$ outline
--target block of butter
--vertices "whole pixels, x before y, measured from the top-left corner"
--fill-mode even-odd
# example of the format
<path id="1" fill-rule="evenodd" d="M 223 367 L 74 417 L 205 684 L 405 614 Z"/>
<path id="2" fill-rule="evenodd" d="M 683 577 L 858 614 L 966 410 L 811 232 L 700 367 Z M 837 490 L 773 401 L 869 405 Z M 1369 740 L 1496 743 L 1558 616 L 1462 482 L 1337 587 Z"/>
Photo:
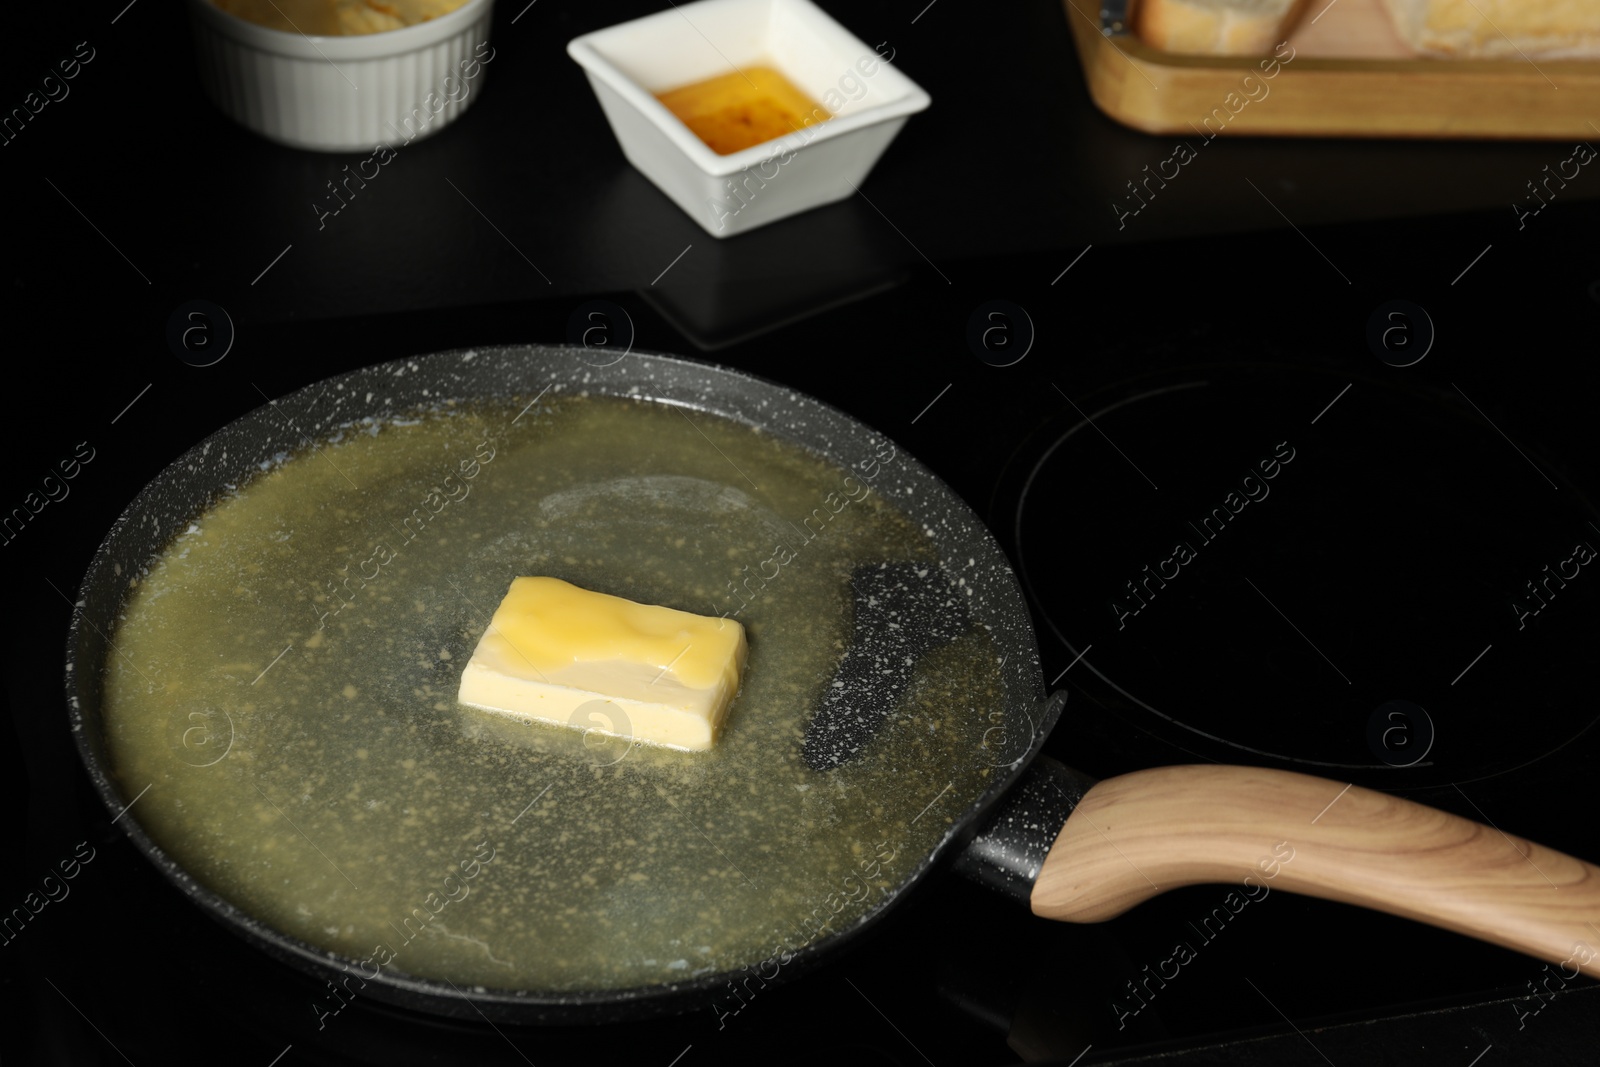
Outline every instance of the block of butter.
<path id="1" fill-rule="evenodd" d="M 734 620 L 705 616 L 589 591 L 553 577 L 516 577 L 462 673 L 458 697 L 462 703 L 526 719 L 574 726 L 682 750 L 711 749 L 738 688 L 748 649 L 743 626 Z M 609 703 L 596 716 L 578 712 L 595 701 Z M 596 725 L 596 718 L 612 722 L 612 729 Z"/>

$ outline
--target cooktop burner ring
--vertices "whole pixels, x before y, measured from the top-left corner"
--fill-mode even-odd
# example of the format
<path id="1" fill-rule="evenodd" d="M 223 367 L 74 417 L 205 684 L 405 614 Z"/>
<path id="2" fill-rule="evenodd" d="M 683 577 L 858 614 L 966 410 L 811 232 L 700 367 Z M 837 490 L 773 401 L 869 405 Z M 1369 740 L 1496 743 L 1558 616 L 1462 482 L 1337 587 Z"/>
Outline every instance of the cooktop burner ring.
<path id="1" fill-rule="evenodd" d="M 1568 746 L 1600 720 L 1577 704 L 1584 641 L 1593 646 L 1600 580 L 1582 581 L 1600 538 L 1592 503 L 1563 473 L 1543 427 L 1516 427 L 1513 442 L 1464 394 L 1280 365 L 1216 365 L 1101 389 L 1078 402 L 1061 388 L 1062 408 L 1013 458 L 1008 478 L 1015 503 L 1007 525 L 1020 576 L 1045 628 L 1113 714 L 1201 759 L 1286 765 L 1396 789 L 1462 784 L 1523 771 Z M 1473 520 L 1508 508 L 1520 518 L 1514 525 Z"/>

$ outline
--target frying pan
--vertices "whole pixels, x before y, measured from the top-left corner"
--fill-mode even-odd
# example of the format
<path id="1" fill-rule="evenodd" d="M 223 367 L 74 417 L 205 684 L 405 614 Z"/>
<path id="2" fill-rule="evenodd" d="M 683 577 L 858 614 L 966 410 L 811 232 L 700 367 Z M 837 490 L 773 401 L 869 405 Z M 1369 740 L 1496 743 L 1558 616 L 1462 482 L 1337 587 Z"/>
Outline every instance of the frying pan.
<path id="1" fill-rule="evenodd" d="M 204 912 L 274 956 L 330 981 L 349 974 L 359 961 L 275 929 L 195 877 L 141 822 L 136 785 L 118 779 L 107 745 L 101 688 L 130 581 L 208 506 L 267 464 L 362 419 L 400 417 L 451 399 L 533 403 L 547 391 L 629 397 L 725 417 L 807 450 L 861 477 L 922 529 L 938 565 L 856 570 L 852 636 L 835 681 L 813 705 L 792 710 L 804 727 L 803 755 L 814 781 L 864 805 L 909 781 L 929 783 L 927 806 L 895 831 L 908 852 L 889 883 L 838 924 L 804 924 L 799 911 L 781 918 L 795 936 L 707 973 L 617 988 L 542 989 L 475 987 L 387 968 L 363 976 L 362 993 L 441 1015 L 527 1022 L 603 1021 L 687 1010 L 720 995 L 801 975 L 864 931 L 944 861 L 1057 920 L 1107 920 L 1163 890 L 1202 882 L 1233 883 L 1246 896 L 1264 886 L 1354 903 L 1444 927 L 1600 977 L 1600 868 L 1451 815 L 1344 783 L 1267 769 L 1214 766 L 1156 768 L 1099 782 L 1036 755 L 1066 701 L 1065 693 L 1047 694 L 1026 606 L 1005 555 L 964 503 L 919 463 L 849 416 L 780 385 L 727 369 L 654 354 L 615 355 L 565 347 L 509 347 L 447 352 L 362 369 L 301 390 L 227 425 L 174 462 L 137 496 L 104 539 L 82 583 L 69 637 L 66 684 L 71 724 L 88 773 L 104 802 L 139 849 Z M 983 639 L 996 660 L 992 702 L 954 709 L 981 722 L 980 742 L 942 753 L 921 744 L 901 713 L 904 694 L 926 679 L 934 652 L 957 632 Z M 880 678 L 859 667 L 888 650 L 905 667 Z M 802 903 L 839 907 L 824 885 Z M 877 779 L 849 776 L 865 765 Z M 627 952 L 625 938 L 605 950 Z"/>

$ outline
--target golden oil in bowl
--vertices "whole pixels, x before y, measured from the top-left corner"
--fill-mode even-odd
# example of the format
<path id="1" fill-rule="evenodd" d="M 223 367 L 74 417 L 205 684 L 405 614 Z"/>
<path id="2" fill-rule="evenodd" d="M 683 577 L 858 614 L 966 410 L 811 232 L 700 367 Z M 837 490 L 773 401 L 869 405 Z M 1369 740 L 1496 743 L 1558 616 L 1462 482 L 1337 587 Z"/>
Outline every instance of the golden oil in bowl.
<path id="1" fill-rule="evenodd" d="M 657 98 L 698 137 L 720 155 L 728 155 L 826 120 L 832 115 L 774 67 L 759 64 L 657 94 Z"/>

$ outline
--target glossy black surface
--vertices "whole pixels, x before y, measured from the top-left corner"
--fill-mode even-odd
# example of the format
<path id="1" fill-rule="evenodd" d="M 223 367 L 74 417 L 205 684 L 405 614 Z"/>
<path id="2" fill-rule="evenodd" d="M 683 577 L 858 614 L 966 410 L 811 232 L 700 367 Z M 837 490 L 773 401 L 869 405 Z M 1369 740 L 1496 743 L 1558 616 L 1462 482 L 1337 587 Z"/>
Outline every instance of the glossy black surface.
<path id="1" fill-rule="evenodd" d="M 1512 445 L 1494 428 L 1470 385 L 1399 382 L 1377 361 L 1363 373 L 1327 366 L 1221 363 L 1128 382 L 1082 397 L 1035 436 L 1051 444 L 1026 472 L 1013 526 L 1026 580 L 1052 631 L 1101 682 L 1116 707 L 1200 758 L 1273 762 L 1389 788 L 1466 784 L 1532 765 L 1592 729 L 1600 709 L 1586 715 L 1566 702 L 1588 672 L 1600 586 L 1582 582 L 1574 546 L 1600 543 L 1594 500 L 1572 473 L 1584 464 L 1560 439 L 1573 428 L 1553 419 L 1529 428 Z M 1060 501 L 1071 498 L 1083 514 L 1067 527 L 1073 548 L 1061 552 Z M 1374 747 L 1368 729 L 1375 715 L 1384 725 L 1395 750 Z M 1226 687 L 1223 699 L 1195 701 L 1196 679 Z M 1493 644 L 1467 687 L 1457 681 L 1474 657 Z M 1436 734 L 1451 758 L 1436 761 L 1428 749 Z M 1518 707 L 1518 729 L 1495 729 Z M 1136 442 L 1135 454 L 1119 454 L 1115 441 Z"/>
<path id="2" fill-rule="evenodd" d="M 526 333 L 558 336 L 577 302 L 553 301 L 299 327 L 243 323 L 234 352 L 213 368 L 191 368 L 137 335 L 133 324 L 104 322 L 94 347 L 139 353 L 80 388 L 78 406 L 24 412 L 12 448 L 32 461 L 13 483 L 16 500 L 83 439 L 97 450 L 64 500 L 51 503 L 8 543 L 25 617 L 8 675 L 20 748 L 11 750 L 29 841 L 11 887 L 15 905 L 84 840 L 97 857 L 8 944 L 9 985 L 36 1023 L 7 1037 L 55 1063 L 75 1047 L 84 1062 L 121 1060 L 65 998 L 134 1059 L 197 1059 L 220 1041 L 269 1061 L 285 1049 L 329 1062 L 449 1062 L 456 1056 L 581 1063 L 603 1054 L 734 1062 L 754 1056 L 921 1063 L 912 1044 L 943 1062 L 1007 1063 L 1022 1053 L 1116 1063 L 1142 1048 L 1196 1048 L 1187 1062 L 1249 1062 L 1252 1046 L 1201 1053 L 1244 1033 L 1288 1035 L 1258 1062 L 1322 1062 L 1294 1031 L 1367 1019 L 1337 1040 L 1402 1046 L 1413 1063 L 1455 1063 L 1461 1052 L 1585 1048 L 1587 980 L 1563 980 L 1556 968 L 1402 921 L 1275 892 L 1205 942 L 1193 929 L 1222 899 L 1217 886 L 1174 891 L 1103 927 L 1047 924 L 959 877 L 936 878 L 851 953 L 790 984 L 761 991 L 735 1015 L 706 1006 L 680 1019 L 572 1031 L 443 1026 L 358 998 L 318 1030 L 321 988 L 224 934 L 124 845 L 75 765 L 56 678 L 70 589 L 106 527 L 140 484 L 201 435 L 271 396 L 384 353 Z M 1593 371 L 1564 347 L 1593 334 L 1599 312 L 1585 276 L 1554 255 L 1560 234 L 1529 248 L 1517 271 L 1485 272 L 1496 302 L 1379 275 L 1378 232 L 1311 232 L 1324 251 L 1369 263 L 1375 279 L 1356 293 L 1306 286 L 1298 272 L 1259 282 L 1246 315 L 1176 284 L 1163 291 L 1165 314 L 1118 314 L 1143 257 L 1111 250 L 1069 290 L 1050 286 L 1062 260 L 1001 260 L 957 265 L 959 288 L 926 271 L 895 291 L 832 310 L 728 351 L 727 362 L 813 390 L 915 450 L 1010 542 L 1016 516 L 1046 501 L 1061 554 L 1144 503 L 1135 488 L 1106 505 L 1065 490 L 1033 499 L 1010 491 L 1010 472 L 1029 469 L 1089 399 L 1124 382 L 1238 365 L 1262 367 L 1246 395 L 1313 370 L 1435 395 L 1454 381 L 1512 441 L 1577 487 L 1594 486 Z M 1483 594 L 1501 631 L 1479 635 L 1434 607 L 1435 624 L 1467 644 L 1444 688 L 1486 644 L 1495 646 L 1453 686 L 1478 719 L 1437 715 L 1429 768 L 1390 768 L 1368 748 L 1368 766 L 1337 778 L 1394 776 L 1404 794 L 1589 857 L 1600 856 L 1586 788 L 1596 761 L 1589 702 L 1558 660 L 1539 661 L 1541 641 L 1563 647 L 1595 624 L 1581 609 L 1581 577 L 1519 636 L 1499 558 L 1447 553 L 1449 542 L 1385 526 L 1376 509 L 1360 560 L 1430 560 Z M 1263 712 L 1237 692 L 1237 663 L 1187 655 L 1183 639 L 1226 648 L 1228 628 L 1262 625 L 1255 611 L 1182 630 L 1183 640 L 1134 647 L 1045 638 L 1045 677 L 1070 695 L 1047 751 L 1097 777 L 1161 763 L 1240 756 L 1233 744 L 1197 753 L 1194 732 L 1118 699 L 1112 667 L 1129 663 L 1141 684 L 1179 692 L 1191 723 Z M 1366 600 L 1293 610 L 1302 572 L 1293 558 L 1247 572 L 1351 678 L 1401 653 L 1350 655 L 1326 634 L 1363 633 Z M 1364 346 L 1366 317 L 1396 289 L 1413 294 L 1450 338 L 1413 369 L 1389 369 Z M 1223 455 L 1210 478 L 1176 479 L 1163 464 L 1203 462 L 1200 445 L 1147 456 L 1170 426 L 1107 425 L 1108 434 L 1166 491 L 1208 501 L 1233 478 L 1239 455 Z M 998 291 L 1028 311 L 1040 336 L 1022 362 L 996 369 L 965 348 L 966 316 Z M 1479 535 L 1512 538 L 1570 514 L 1572 489 L 1546 489 L 1545 511 L 1509 512 L 1483 500 Z M 1170 248 L 1174 259 L 1247 263 L 1306 251 L 1267 235 L 1250 241 Z M 1311 446 L 1281 471 L 1261 508 L 1292 501 L 1290 475 L 1313 500 L 1341 484 L 1337 465 L 1297 467 L 1318 454 Z M 1365 715 L 1294 735 L 1288 756 L 1346 751 L 1365 737 Z M 1163 964 L 1179 940 L 1193 941 L 1199 957 L 1135 1014 L 1127 986 Z M 633 294 L 616 293 L 647 348 L 684 343 Z M 1490 668 L 1497 652 L 1520 653 L 1535 670 L 1503 707 L 1487 702 L 1506 683 Z M 1305 643 L 1281 645 L 1285 677 L 1331 670 Z M 1339 384 L 1308 412 L 1288 403 L 1278 414 L 1325 431 L 1358 384 L 1312 426 Z M 1507 445 L 1513 464 L 1488 454 L 1486 484 L 1540 474 Z M 1531 765 L 1482 776 L 1495 744 L 1542 757 Z M 1140 559 L 1154 530 L 1121 525 L 1128 556 Z M 1418 612 L 1428 607 L 1409 584 L 1384 603 Z M 1418 238 L 1432 241 L 1494 220 L 1467 217 Z M 1417 492 L 1447 510 L 1473 506 L 1425 487 Z M 1120 585 L 1125 567 L 1070 572 Z M 125 962 L 84 970 L 74 960 L 140 960 L 131 980 Z M 1499 306 L 1539 309 L 1537 321 L 1492 313 Z M 1481 1004 L 1479 1009 L 1413 1018 L 1419 1009 Z M 1036 603 L 1042 635 L 1060 608 Z M 1524 736 L 1577 738 L 1555 751 Z M 1159 598 L 1135 624 L 1162 625 Z M 1441 1029 L 1457 1036 L 1448 1052 L 1435 1043 Z M 1085 485 L 1110 476 L 1085 464 Z M 1250 461 L 1259 435 L 1241 433 Z"/>
<path id="3" fill-rule="evenodd" d="M 12 276 L 18 299 L 39 299 L 68 279 L 136 314 L 147 283 L 171 305 L 226 286 L 230 314 L 255 320 L 318 319 L 638 289 L 687 333 L 715 345 L 796 313 L 795 300 L 837 300 L 906 271 L 972 257 L 1123 244 L 1143 246 L 1151 270 L 1170 269 L 1154 241 L 1496 208 L 1498 229 L 1517 231 L 1513 202 L 1533 206 L 1524 185 L 1571 155 L 1571 144 L 1400 139 L 1245 139 L 1202 143 L 1197 159 L 1131 217 L 1128 184 L 1170 156 L 1176 139 L 1146 136 L 1113 123 L 1090 103 L 1060 1 L 821 4 L 930 93 L 932 107 L 908 123 L 861 189 L 864 195 L 726 242 L 713 239 L 625 161 L 566 42 L 580 34 L 666 7 L 648 0 L 589 2 L 499 0 L 479 99 L 444 133 L 406 146 L 336 214 L 323 217 L 330 187 L 371 153 L 323 154 L 276 147 L 226 120 L 200 96 L 184 6 L 140 0 L 124 13 L 83 5 L 40 5 L 13 10 L 0 51 L 0 102 L 12 109 L 84 41 L 95 57 L 1 148 L 17 203 L 48 237 L 28 245 L 29 268 Z M 1599 184 L 1578 178 L 1558 191 L 1554 205 L 1600 196 Z M 1550 211 L 1528 219 L 1522 236 L 1550 225 Z M 1244 285 L 1269 264 L 1255 263 L 1231 278 Z M 1483 247 L 1462 247 L 1451 277 Z M 122 252 L 110 256 L 86 218 Z M 694 248 L 653 286 L 652 281 L 690 245 Z"/>

